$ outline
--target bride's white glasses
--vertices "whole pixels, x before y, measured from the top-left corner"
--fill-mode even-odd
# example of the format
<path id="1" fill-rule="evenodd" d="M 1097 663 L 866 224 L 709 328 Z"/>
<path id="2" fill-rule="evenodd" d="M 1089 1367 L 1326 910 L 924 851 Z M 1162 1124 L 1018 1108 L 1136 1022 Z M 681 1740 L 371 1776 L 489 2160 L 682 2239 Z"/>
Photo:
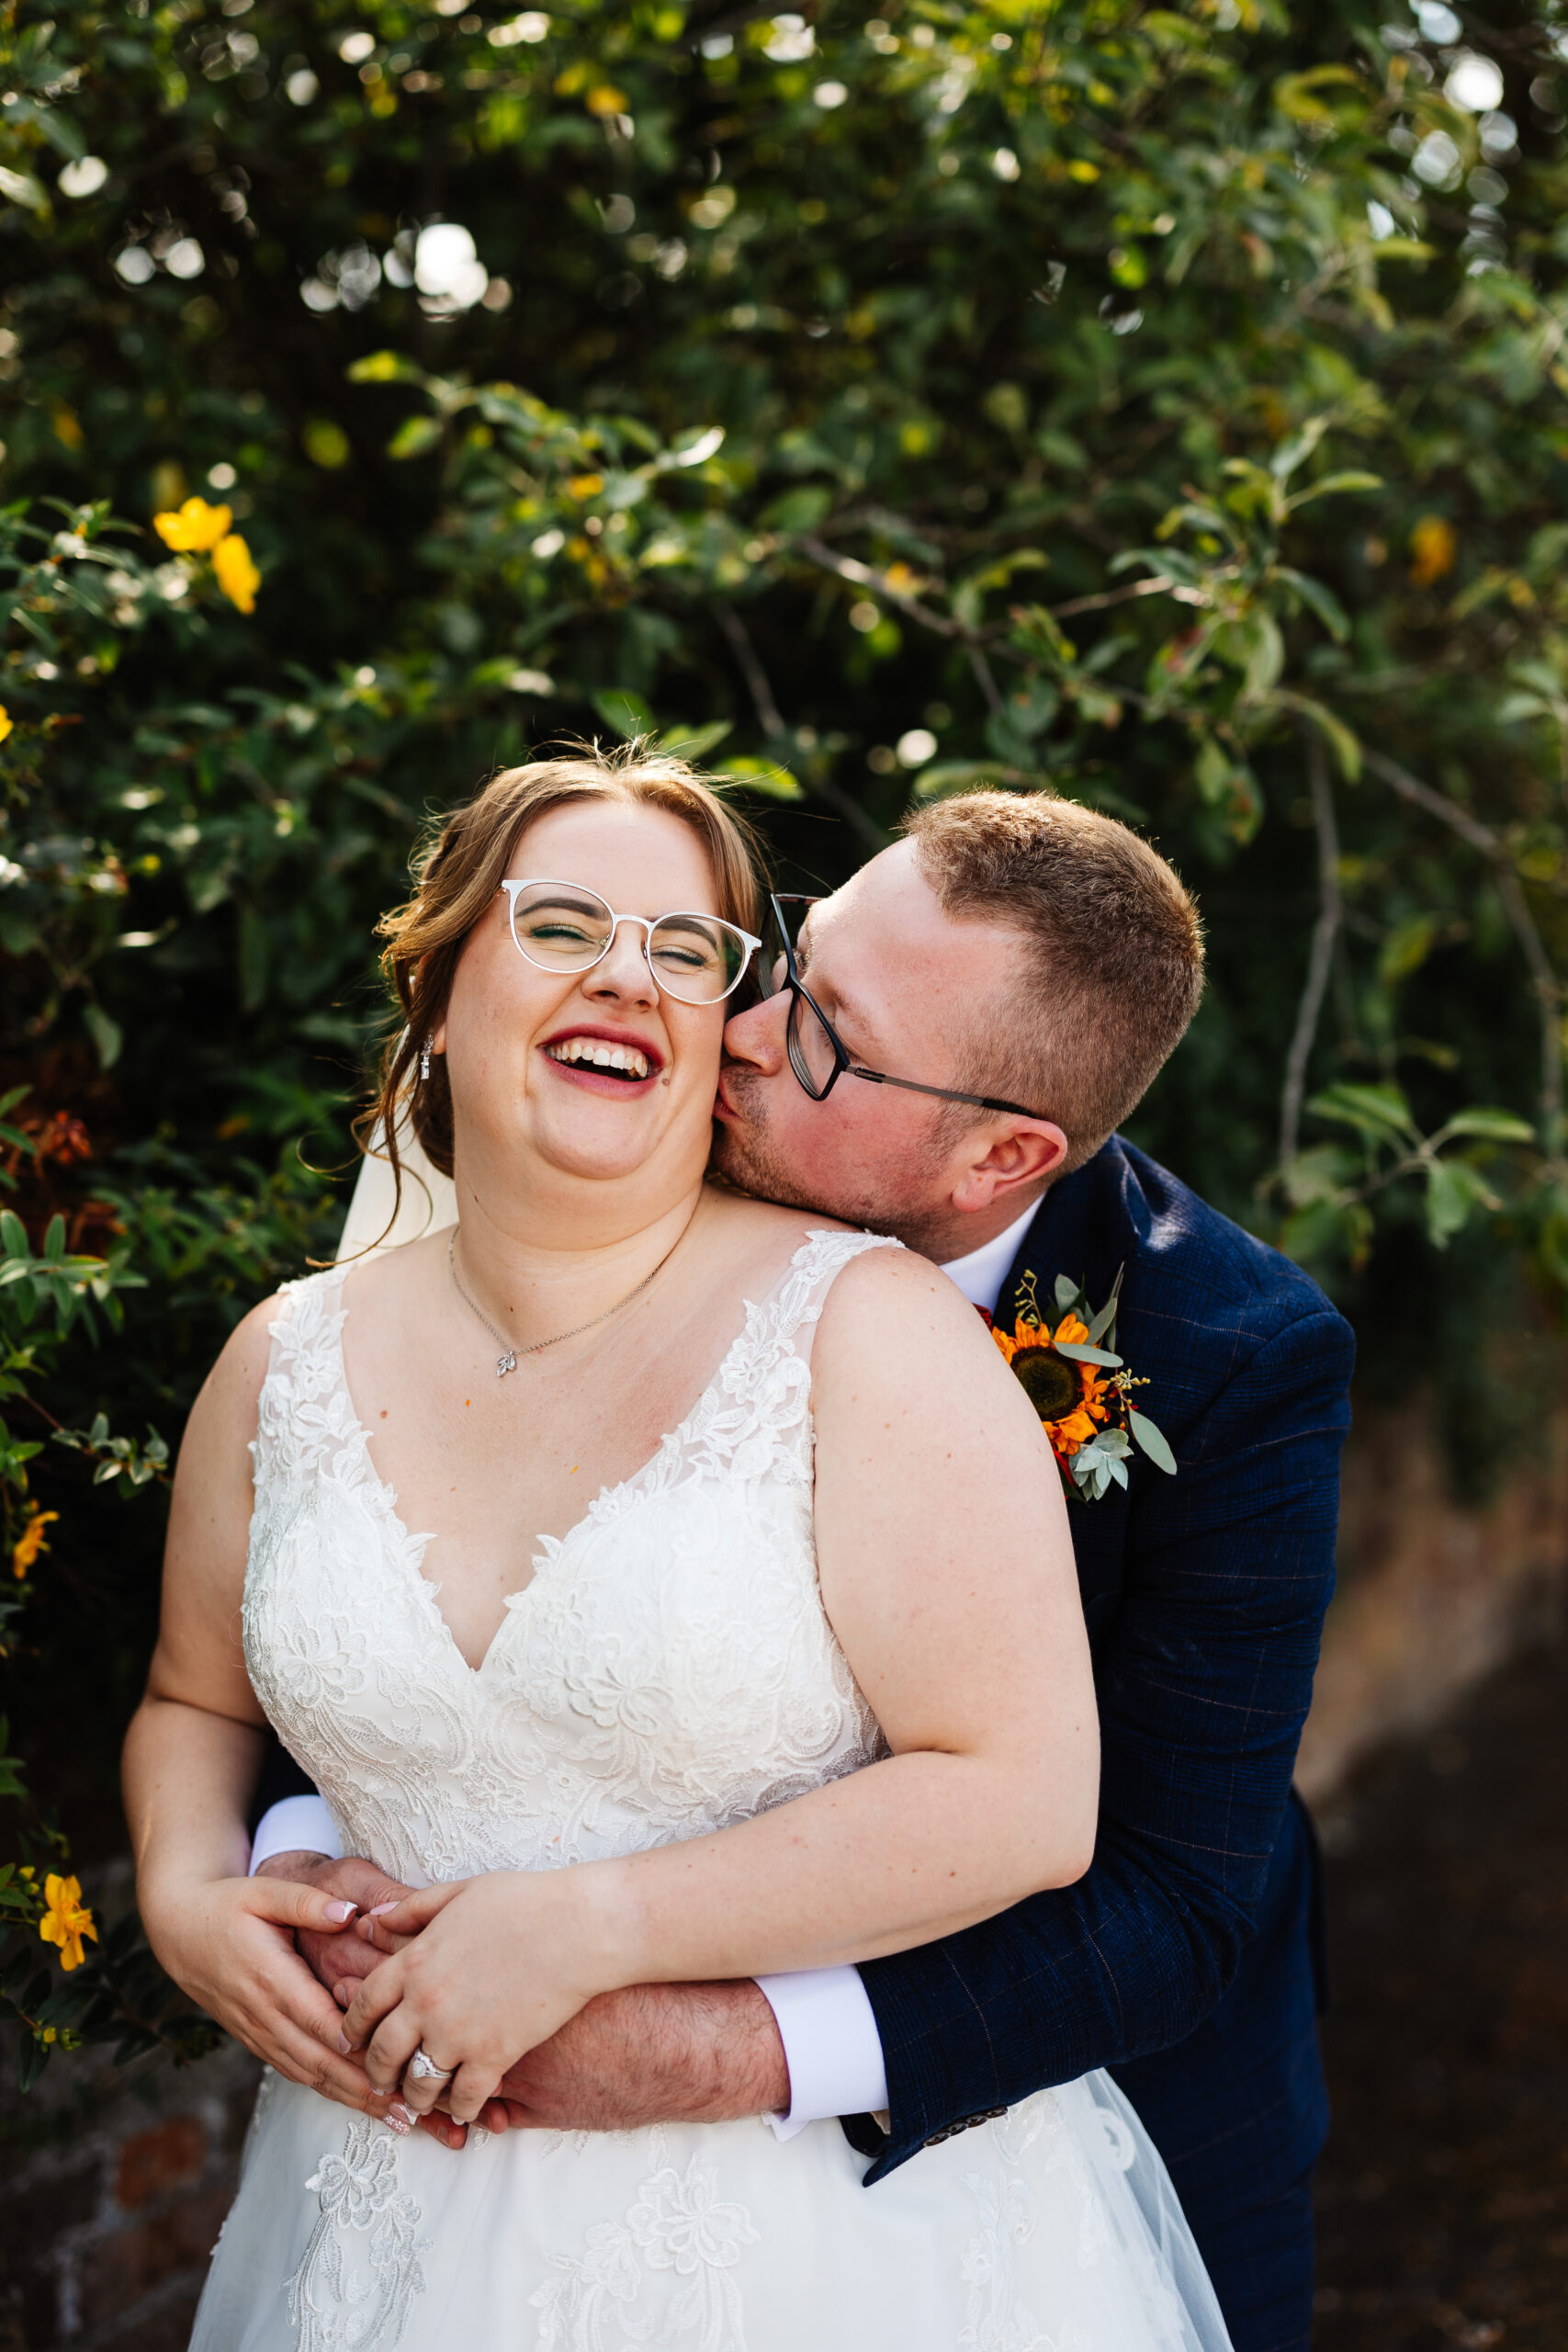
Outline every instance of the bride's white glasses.
<path id="1" fill-rule="evenodd" d="M 657 918 L 618 914 L 592 889 L 556 880 L 507 879 L 499 887 L 508 899 L 511 933 L 520 955 L 537 968 L 557 973 L 583 973 L 608 956 L 621 923 L 639 924 L 644 930 L 643 955 L 658 988 L 678 1001 L 696 1006 L 721 1002 L 739 987 L 761 941 L 721 918 L 688 910 L 672 911 Z"/>

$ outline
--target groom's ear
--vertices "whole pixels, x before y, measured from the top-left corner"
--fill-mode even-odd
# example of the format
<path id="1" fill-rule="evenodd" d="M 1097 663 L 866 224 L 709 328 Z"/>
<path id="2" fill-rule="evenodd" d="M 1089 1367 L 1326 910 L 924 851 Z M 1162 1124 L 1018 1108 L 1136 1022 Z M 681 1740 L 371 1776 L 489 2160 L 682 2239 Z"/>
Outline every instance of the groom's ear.
<path id="1" fill-rule="evenodd" d="M 1070 1148 L 1065 1132 L 1053 1122 L 1010 1117 L 976 1128 L 958 1148 L 959 1171 L 952 1194 L 954 1206 L 969 1214 L 986 1209 L 1056 1175 Z"/>

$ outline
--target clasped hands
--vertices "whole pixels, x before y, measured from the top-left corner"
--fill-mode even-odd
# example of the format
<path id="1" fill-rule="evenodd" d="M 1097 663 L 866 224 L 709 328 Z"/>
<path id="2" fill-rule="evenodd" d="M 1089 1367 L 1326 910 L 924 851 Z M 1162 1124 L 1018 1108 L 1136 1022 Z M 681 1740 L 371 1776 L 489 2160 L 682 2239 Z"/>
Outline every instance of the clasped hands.
<path id="1" fill-rule="evenodd" d="M 771 2007 L 751 1981 L 635 1985 L 582 1996 L 592 1972 L 562 1965 L 558 1950 L 568 1942 L 567 1873 L 504 1873 L 428 1889 L 414 1896 L 364 1859 L 276 1856 L 262 1869 L 355 1904 L 359 1913 L 347 1932 L 298 1928 L 299 1953 L 345 2013 L 341 2038 L 364 2069 L 378 2112 L 421 2042 L 438 2064 L 458 2066 L 450 2084 L 412 2081 L 400 2096 L 423 2129 L 454 2150 L 462 2146 L 469 2119 L 490 2129 L 627 2130 L 656 2122 L 730 2120 L 788 2106 L 789 2076 Z"/>

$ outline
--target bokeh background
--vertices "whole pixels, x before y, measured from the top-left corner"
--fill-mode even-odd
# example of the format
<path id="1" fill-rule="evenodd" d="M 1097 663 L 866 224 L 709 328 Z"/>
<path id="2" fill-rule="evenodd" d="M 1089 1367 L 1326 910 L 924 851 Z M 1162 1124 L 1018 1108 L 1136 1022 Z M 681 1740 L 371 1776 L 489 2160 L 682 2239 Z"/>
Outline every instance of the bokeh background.
<path id="1" fill-rule="evenodd" d="M 203 1370 L 250 1303 L 331 1247 L 353 1175 L 348 1122 L 384 1010 L 371 940 L 425 820 L 536 745 L 651 732 L 724 772 L 792 888 L 829 888 L 889 837 L 910 803 L 979 782 L 1066 793 L 1145 828 L 1201 897 L 1213 973 L 1202 1012 L 1129 1131 L 1223 1209 L 1305 1261 L 1355 1321 L 1361 1351 L 1341 1577 L 1302 1776 L 1324 1820 L 1337 1898 L 1336 2134 L 1325 2169 L 1321 2341 L 1334 2352 L 1560 2345 L 1568 2311 L 1568 2165 L 1562 2154 L 1558 1596 L 1568 1551 L 1562 1323 L 1568 1277 L 1563 1073 L 1568 933 L 1568 8 L 1253 0 L 907 0 L 873 18 L 853 8 L 386 0 L 0 0 L 0 1498 L 5 1510 L 0 1998 L 14 2083 L 0 2110 L 14 2249 L 0 2346 L 176 2345 L 225 2195 L 247 2079 L 158 1978 L 129 1915 L 114 1759 L 151 1643 L 168 1459 Z M 37 1935 L 45 1874 L 81 1875 L 103 1932 L 69 1973 Z"/>

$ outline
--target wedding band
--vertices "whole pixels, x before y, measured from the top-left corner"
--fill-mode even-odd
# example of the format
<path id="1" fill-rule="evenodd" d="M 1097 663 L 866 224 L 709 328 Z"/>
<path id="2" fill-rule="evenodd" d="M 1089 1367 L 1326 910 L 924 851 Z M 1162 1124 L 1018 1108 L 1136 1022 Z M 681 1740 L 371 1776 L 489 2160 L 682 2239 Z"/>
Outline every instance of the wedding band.
<path id="1" fill-rule="evenodd" d="M 440 2067 L 421 2045 L 409 2063 L 408 2072 L 413 2077 L 443 2082 L 450 2080 L 457 2069 Z"/>

